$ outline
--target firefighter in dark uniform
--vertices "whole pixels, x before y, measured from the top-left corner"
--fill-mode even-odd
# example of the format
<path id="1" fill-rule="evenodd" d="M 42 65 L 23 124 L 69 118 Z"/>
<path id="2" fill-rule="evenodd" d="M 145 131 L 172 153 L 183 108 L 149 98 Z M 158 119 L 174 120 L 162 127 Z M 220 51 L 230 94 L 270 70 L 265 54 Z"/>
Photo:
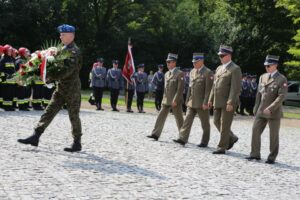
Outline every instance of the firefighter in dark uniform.
<path id="1" fill-rule="evenodd" d="M 15 109 L 13 106 L 13 100 L 15 96 L 16 87 L 16 83 L 14 79 L 13 80 L 13 76 L 15 72 L 15 68 L 14 57 L 13 59 L 12 54 L 13 48 L 9 45 L 5 45 L 3 50 L 4 54 L 5 55 L 1 58 L 0 65 L 0 71 L 3 75 L 2 82 L 2 89 L 3 103 L 3 107 L 5 111 L 14 111 Z"/>
<path id="2" fill-rule="evenodd" d="M 113 63 L 113 67 L 107 71 L 107 81 L 108 87 L 110 90 L 110 101 L 112 109 L 112 111 L 114 111 L 119 112 L 119 108 L 118 110 L 117 107 L 118 98 L 120 90 L 122 90 L 124 85 L 123 80 L 122 73 L 120 69 L 118 69 L 119 60 L 113 60 L 112 63 Z"/>
<path id="3" fill-rule="evenodd" d="M 139 64 L 138 67 L 138 73 L 137 71 L 134 75 L 136 85 L 137 103 L 138 112 L 141 113 L 145 113 L 144 109 L 143 111 L 144 99 L 145 95 L 149 90 L 148 80 L 147 75 L 144 71 L 144 64 Z"/>
<path id="4" fill-rule="evenodd" d="M 49 125 L 56 115 L 61 109 L 64 104 L 67 104 L 68 113 L 72 128 L 73 142 L 71 147 L 64 148 L 64 151 L 71 152 L 81 151 L 82 148 L 81 143 L 82 130 L 80 117 L 79 116 L 81 100 L 81 84 L 79 74 L 82 64 L 82 58 L 80 50 L 77 46 L 74 41 L 75 35 L 75 27 L 65 24 L 58 27 L 58 30 L 60 34 L 60 38 L 64 46 L 62 51 L 66 51 L 70 53 L 70 57 L 65 59 L 62 68 L 64 73 L 53 75 L 49 74 L 46 78 L 48 82 L 52 81 L 57 81 L 57 87 L 54 93 L 53 93 L 51 101 L 47 108 L 45 112 L 41 117 L 37 125 L 34 130 L 34 134 L 26 139 L 19 139 L 18 142 L 25 144 L 29 144 L 33 146 L 38 146 L 39 142 L 39 139 L 41 135 Z"/>
<path id="5" fill-rule="evenodd" d="M 165 82 L 164 78 L 164 74 L 163 72 L 164 66 L 163 64 L 159 64 L 158 67 L 158 71 L 155 73 L 153 78 L 152 83 L 154 85 L 155 95 L 155 106 L 157 111 L 160 111 L 163 97 L 164 89 L 164 82 Z"/>
<path id="6" fill-rule="evenodd" d="M 24 111 L 29 111 L 29 107 L 28 109 L 29 103 L 29 99 L 31 91 L 31 90 L 30 86 L 24 85 L 17 85 L 17 90 L 18 106 L 19 110 Z M 16 59 L 15 65 L 16 69 L 14 70 L 18 71 L 21 67 L 22 65 L 26 63 L 30 56 L 30 52 L 27 48 L 21 47 L 18 51 L 18 55 L 19 55 Z M 29 98 L 28 96 L 29 93 Z"/>
<path id="7" fill-rule="evenodd" d="M 43 95 L 44 85 L 45 84 L 40 78 L 35 80 L 34 80 L 32 84 L 32 108 L 35 110 L 44 110 L 43 106 L 42 108 Z"/>

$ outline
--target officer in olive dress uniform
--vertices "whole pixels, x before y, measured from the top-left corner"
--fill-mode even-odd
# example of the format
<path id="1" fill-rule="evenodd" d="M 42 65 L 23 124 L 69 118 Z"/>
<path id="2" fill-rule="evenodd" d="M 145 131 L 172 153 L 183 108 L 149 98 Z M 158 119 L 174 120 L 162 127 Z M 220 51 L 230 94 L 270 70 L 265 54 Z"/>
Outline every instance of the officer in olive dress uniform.
<path id="1" fill-rule="evenodd" d="M 69 52 L 71 56 L 64 61 L 63 67 L 65 72 L 58 75 L 52 76 L 47 76 L 48 82 L 54 81 L 58 81 L 57 87 L 52 97 L 51 101 L 34 130 L 34 134 L 26 139 L 19 139 L 18 142 L 25 144 L 29 144 L 34 146 L 38 146 L 40 136 L 48 126 L 56 115 L 61 109 L 66 102 L 68 111 L 70 122 L 71 120 L 73 140 L 74 139 L 72 146 L 64 149 L 65 151 L 70 152 L 81 151 L 82 148 L 81 143 L 82 130 L 81 125 L 81 121 L 79 117 L 80 106 L 81 102 L 81 84 L 79 74 L 82 64 L 82 59 L 81 54 L 79 49 L 74 42 L 75 34 L 75 27 L 73 26 L 64 24 L 58 27 L 58 31 L 60 34 L 60 38 L 64 45 L 63 51 Z"/>
<path id="2" fill-rule="evenodd" d="M 164 95 L 162 104 L 162 108 L 159 113 L 153 130 L 151 135 L 147 136 L 148 138 L 152 138 L 157 141 L 159 138 L 163 129 L 166 120 L 171 108 L 173 111 L 174 117 L 175 117 L 178 130 L 182 127 L 183 121 L 182 104 L 183 98 L 184 80 L 184 76 L 183 72 L 179 70 L 176 66 L 178 56 L 177 54 L 169 53 L 166 60 L 169 71 L 165 75 L 165 82 Z"/>
<path id="3" fill-rule="evenodd" d="M 179 134 L 179 139 L 173 140 L 173 141 L 182 145 L 185 145 L 188 141 L 189 136 L 194 119 L 197 113 L 200 119 L 203 131 L 203 134 L 201 142 L 198 146 L 201 147 L 207 147 L 210 137 L 209 109 L 208 104 L 208 100 L 211 90 L 213 84 L 214 76 L 211 70 L 207 68 L 204 64 L 204 53 L 194 53 L 192 63 L 193 61 L 194 69 L 190 73 L 190 77 L 188 93 L 186 101 L 187 109 L 187 114 L 182 127 L 181 128 Z"/>
<path id="4" fill-rule="evenodd" d="M 158 70 L 154 75 L 154 76 L 152 80 L 152 84 L 154 85 L 155 99 L 155 106 L 157 111 L 160 111 L 163 97 L 164 89 L 164 84 L 165 80 L 164 79 L 164 75 L 163 70 L 164 66 L 163 64 L 159 64 L 158 66 Z"/>
<path id="5" fill-rule="evenodd" d="M 147 75 L 144 71 L 144 64 L 139 64 L 138 67 L 138 73 L 137 71 L 134 75 L 136 87 L 137 100 L 137 104 L 138 112 L 141 113 L 145 113 L 144 109 L 143 111 L 144 100 L 145 94 L 149 91 L 149 87 Z"/>
<path id="6" fill-rule="evenodd" d="M 241 86 L 241 79 L 242 75 L 240 67 L 231 60 L 233 51 L 231 47 L 222 45 L 221 44 L 218 54 L 222 64 L 216 69 L 216 73 L 214 82 L 212 90 L 210 95 L 209 102 L 209 107 L 214 106 L 214 124 L 221 134 L 220 141 L 217 150 L 212 153 L 215 154 L 225 154 L 226 150 L 228 150 L 232 148 L 234 144 L 238 141 L 238 137 L 234 135 L 231 130 L 231 126 L 234 114 L 235 109 L 238 103 L 238 98 L 240 94 Z"/>
<path id="7" fill-rule="evenodd" d="M 110 90 L 110 101 L 112 109 L 112 111 L 114 111 L 119 112 L 119 108 L 118 110 L 117 107 L 118 98 L 120 90 L 122 90 L 124 85 L 123 80 L 122 73 L 120 69 L 118 69 L 119 60 L 113 60 L 112 63 L 113 63 L 113 67 L 112 68 L 108 70 L 106 79 L 107 81 L 108 87 Z"/>
<path id="8" fill-rule="evenodd" d="M 95 67 L 94 66 L 91 72 L 91 83 L 93 90 L 93 94 L 95 98 L 96 111 L 97 110 L 104 110 L 102 107 L 102 102 L 103 92 L 105 88 L 106 84 L 106 76 L 107 76 L 105 67 L 103 67 L 104 60 L 103 58 L 99 58 L 98 60 L 97 58 L 97 63 Z"/>
<path id="9" fill-rule="evenodd" d="M 267 159 L 266 163 L 270 164 L 274 164 L 279 150 L 279 137 L 280 121 L 283 115 L 282 108 L 282 104 L 285 98 L 288 89 L 288 85 L 286 77 L 278 72 L 277 69 L 279 60 L 279 56 L 268 55 L 264 63 L 265 68 L 267 73 L 260 76 L 257 95 L 254 109 L 255 117 L 252 130 L 252 136 L 251 151 L 250 156 L 245 159 L 252 160 L 260 160 L 261 158 L 260 152 L 261 142 L 261 136 L 267 124 L 269 124 L 270 134 L 270 153 Z"/>

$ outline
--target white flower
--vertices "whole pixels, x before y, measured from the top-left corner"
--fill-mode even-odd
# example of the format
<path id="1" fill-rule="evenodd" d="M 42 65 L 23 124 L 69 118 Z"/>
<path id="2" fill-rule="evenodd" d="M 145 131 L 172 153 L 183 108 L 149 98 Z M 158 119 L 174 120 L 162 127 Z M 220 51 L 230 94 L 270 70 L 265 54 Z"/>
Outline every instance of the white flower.
<path id="1" fill-rule="evenodd" d="M 53 62 L 55 60 L 54 56 L 47 56 L 47 61 L 49 62 Z"/>

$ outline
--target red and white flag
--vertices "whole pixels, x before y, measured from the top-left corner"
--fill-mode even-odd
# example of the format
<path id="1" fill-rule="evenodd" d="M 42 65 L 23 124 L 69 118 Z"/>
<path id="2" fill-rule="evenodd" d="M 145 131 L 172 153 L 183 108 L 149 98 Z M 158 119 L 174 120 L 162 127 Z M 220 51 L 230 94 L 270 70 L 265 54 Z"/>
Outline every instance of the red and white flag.
<path id="1" fill-rule="evenodd" d="M 134 74 L 135 70 L 134 62 L 131 50 L 132 46 L 130 45 L 128 45 L 128 50 L 125 61 L 122 72 L 123 77 L 129 82 L 132 82 L 131 79 L 132 74 Z"/>
<path id="2" fill-rule="evenodd" d="M 46 83 L 46 71 L 47 63 L 47 59 L 45 56 L 42 60 L 42 62 L 40 66 L 40 77 L 43 82 Z"/>

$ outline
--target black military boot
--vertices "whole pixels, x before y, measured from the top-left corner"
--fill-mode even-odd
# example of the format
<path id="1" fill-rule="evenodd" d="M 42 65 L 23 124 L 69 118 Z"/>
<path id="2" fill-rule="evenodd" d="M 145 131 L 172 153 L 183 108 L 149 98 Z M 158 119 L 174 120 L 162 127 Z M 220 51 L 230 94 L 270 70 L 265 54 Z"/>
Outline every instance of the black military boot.
<path id="1" fill-rule="evenodd" d="M 74 139 L 74 141 L 71 147 L 69 148 L 70 147 L 64 148 L 64 151 L 70 152 L 74 152 L 81 151 L 82 148 L 81 143 L 81 139 Z"/>
<path id="2" fill-rule="evenodd" d="M 33 146 L 38 146 L 39 142 L 39 139 L 42 133 L 37 132 L 35 131 L 31 136 L 25 139 L 18 139 L 18 142 L 24 144 L 29 144 Z"/>

